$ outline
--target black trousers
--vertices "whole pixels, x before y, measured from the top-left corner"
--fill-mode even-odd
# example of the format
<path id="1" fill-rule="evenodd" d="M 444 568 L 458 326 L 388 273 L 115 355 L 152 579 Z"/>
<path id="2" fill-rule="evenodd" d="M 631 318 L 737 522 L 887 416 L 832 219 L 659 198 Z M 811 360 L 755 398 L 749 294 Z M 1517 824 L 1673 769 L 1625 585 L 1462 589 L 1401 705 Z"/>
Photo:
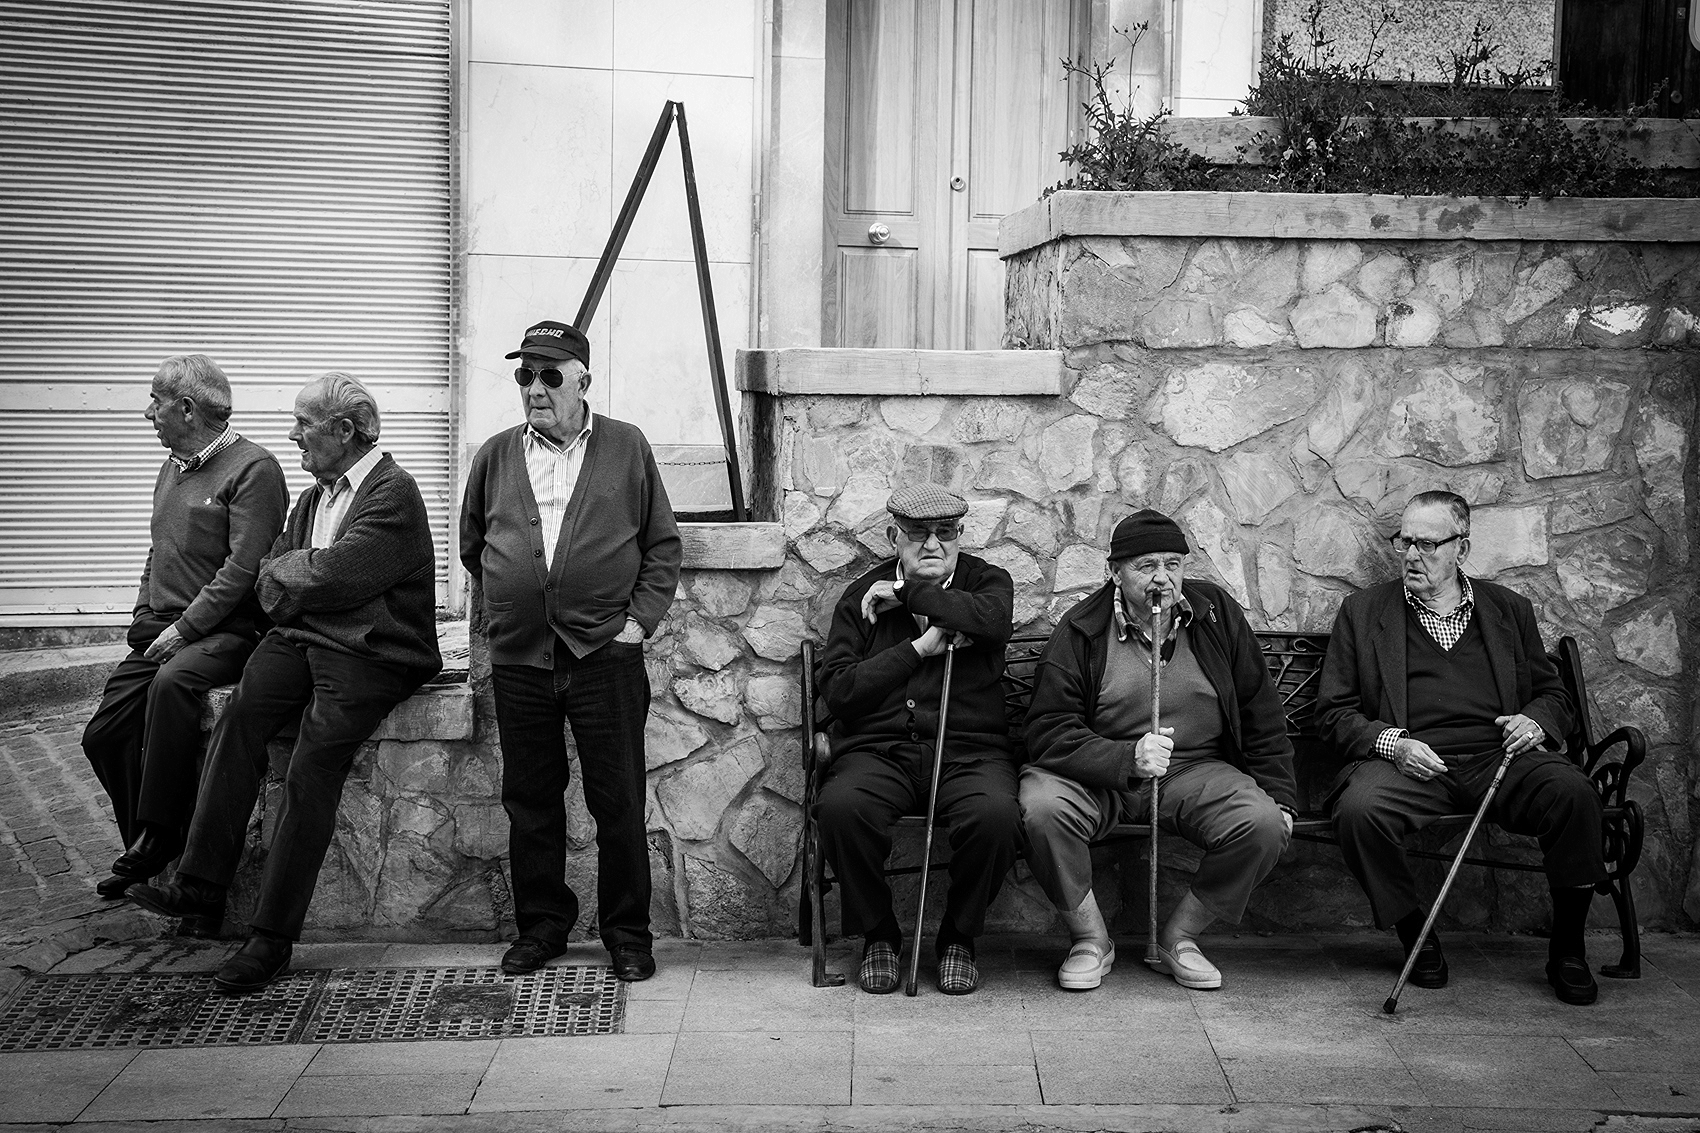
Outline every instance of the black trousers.
<path id="1" fill-rule="evenodd" d="M 891 825 L 902 815 L 924 812 L 931 778 L 933 751 L 929 744 L 903 743 L 880 749 L 854 749 L 838 755 L 819 794 L 816 811 L 822 850 L 841 886 L 843 930 L 847 935 L 865 935 L 893 922 L 891 889 L 883 871 L 892 843 Z M 1021 826 L 1014 764 L 999 752 L 980 757 L 951 759 L 948 754 L 938 783 L 937 816 L 947 822 L 952 855 L 941 940 L 973 940 L 983 932 L 986 911 L 1018 854 Z"/>
<path id="2" fill-rule="evenodd" d="M 207 690 L 237 681 L 255 646 L 252 637 L 219 631 L 184 646 L 162 665 L 146 659 L 139 649 L 121 661 L 107 681 L 102 700 L 83 732 L 82 748 L 113 805 L 120 833 L 126 847 L 140 834 L 140 823 L 178 830 L 188 824 L 194 804 L 202 739 L 200 721 Z"/>
<path id="3" fill-rule="evenodd" d="M 510 821 L 510 856 L 516 924 L 519 932 L 557 946 L 565 943 L 579 916 L 579 899 L 565 880 L 566 840 L 565 793 L 571 778 L 564 728 L 570 724 L 581 766 L 586 804 L 597 826 L 599 930 L 605 948 L 629 944 L 651 949 L 650 909 L 651 885 L 645 823 L 645 771 L 644 732 L 651 693 L 641 643 L 610 642 L 580 659 L 557 641 L 552 672 L 526 666 L 494 665 L 493 684 L 503 763 L 502 802 Z"/>
<path id="4" fill-rule="evenodd" d="M 1334 793 L 1332 814 L 1344 860 L 1368 896 L 1377 927 L 1387 928 L 1411 913 L 1424 911 L 1403 845 L 1405 835 L 1430 825 L 1436 817 L 1450 813 L 1472 813 L 1479 807 L 1502 756 L 1497 753 L 1477 757 L 1424 783 L 1408 777 L 1389 761 L 1373 758 L 1350 768 Z M 1603 856 L 1603 810 L 1598 794 L 1584 773 L 1561 753 L 1537 751 L 1518 756 L 1510 765 L 1486 817 L 1509 832 L 1537 837 L 1551 888 L 1593 886 L 1607 877 Z"/>
<path id="5" fill-rule="evenodd" d="M 235 876 L 246 831 L 268 767 L 267 744 L 298 716 L 299 728 L 285 774 L 284 791 L 264 866 L 259 896 L 250 926 L 297 940 L 335 827 L 336 810 L 355 753 L 396 704 L 406 699 L 431 674 L 416 669 L 367 660 L 319 647 L 301 647 L 273 631 L 263 639 L 245 667 L 238 687 L 213 733 L 186 849 L 179 863 L 179 873 L 227 886 Z"/>

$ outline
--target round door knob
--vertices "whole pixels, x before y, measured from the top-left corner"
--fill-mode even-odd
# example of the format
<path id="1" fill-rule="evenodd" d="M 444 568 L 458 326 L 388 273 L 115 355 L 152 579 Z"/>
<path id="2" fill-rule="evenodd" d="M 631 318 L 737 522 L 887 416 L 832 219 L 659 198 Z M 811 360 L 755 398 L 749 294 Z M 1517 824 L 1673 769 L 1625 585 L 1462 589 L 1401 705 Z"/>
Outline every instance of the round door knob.
<path id="1" fill-rule="evenodd" d="M 958 175 L 952 177 L 949 183 L 952 190 L 958 192 L 964 191 L 966 187 L 966 181 L 964 177 Z"/>
<path id="2" fill-rule="evenodd" d="M 868 233 L 869 242 L 876 245 L 883 245 L 890 239 L 890 230 L 887 225 L 877 222 L 869 226 Z"/>

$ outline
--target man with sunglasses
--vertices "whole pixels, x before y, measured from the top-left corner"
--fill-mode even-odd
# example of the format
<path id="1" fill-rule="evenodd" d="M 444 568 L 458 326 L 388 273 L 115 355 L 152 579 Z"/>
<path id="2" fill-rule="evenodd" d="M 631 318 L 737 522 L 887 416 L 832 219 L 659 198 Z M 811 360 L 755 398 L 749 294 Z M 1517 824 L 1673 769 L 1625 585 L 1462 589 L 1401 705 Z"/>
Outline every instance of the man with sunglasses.
<path id="1" fill-rule="evenodd" d="M 546 320 L 529 326 L 514 357 L 525 423 L 497 434 L 483 444 L 469 471 L 460 524 L 461 559 L 470 577 L 482 587 L 503 764 L 502 802 L 510 820 L 510 861 L 518 938 L 501 959 L 504 973 L 532 972 L 563 952 L 579 915 L 579 899 L 564 879 L 567 844 L 564 794 L 570 780 L 564 726 L 570 724 L 584 777 L 585 800 L 597 827 L 599 929 L 618 979 L 645 980 L 655 973 L 649 915 L 651 884 L 645 822 L 645 730 L 650 694 L 642 644 L 667 614 L 679 576 L 683 547 L 650 445 L 636 426 L 592 413 L 583 396 L 591 384 L 589 341 L 572 325 Z"/>
<path id="2" fill-rule="evenodd" d="M 1444 814 L 1476 810 L 1505 752 L 1515 755 L 1487 816 L 1506 830 L 1539 838 L 1554 904 L 1547 978 L 1561 1002 L 1592 1004 L 1598 991 L 1586 961 L 1583 934 L 1594 885 L 1604 879 L 1601 802 L 1590 781 L 1563 751 L 1575 714 L 1555 666 L 1546 655 L 1530 600 L 1506 588 L 1462 573 L 1470 548 L 1470 507 L 1463 497 L 1431 490 L 1412 497 L 1390 542 L 1402 561 L 1402 578 L 1347 597 L 1337 615 L 1319 685 L 1316 712 L 1322 735 L 1352 762 L 1342 772 L 1328 798 L 1344 859 L 1368 896 L 1377 927 L 1394 927 L 1407 956 L 1420 949 L 1409 982 L 1425 989 L 1446 986 L 1449 970 L 1435 933 L 1417 941 L 1426 914 L 1403 848 L 1404 837 Z"/>
<path id="3" fill-rule="evenodd" d="M 961 520 L 968 507 L 961 497 L 934 485 L 898 489 L 887 500 L 896 555 L 849 585 L 838 602 L 821 661 L 820 691 L 834 719 L 831 765 L 816 808 L 823 852 L 841 886 L 844 932 L 864 936 L 865 948 L 858 979 L 863 990 L 881 995 L 896 990 L 903 939 L 883 869 L 892 843 L 890 828 L 899 817 L 924 810 L 930 789 L 947 645 L 956 641 L 944 753 L 937 794 L 937 818 L 948 826 L 951 855 L 947 901 L 934 946 L 939 991 L 966 995 L 980 984 L 974 949 L 987 912 L 1017 854 L 1019 837 L 1013 746 L 1007 731 L 1002 684 L 1005 645 L 1012 634 L 1013 582 L 1006 570 L 960 550 Z"/>

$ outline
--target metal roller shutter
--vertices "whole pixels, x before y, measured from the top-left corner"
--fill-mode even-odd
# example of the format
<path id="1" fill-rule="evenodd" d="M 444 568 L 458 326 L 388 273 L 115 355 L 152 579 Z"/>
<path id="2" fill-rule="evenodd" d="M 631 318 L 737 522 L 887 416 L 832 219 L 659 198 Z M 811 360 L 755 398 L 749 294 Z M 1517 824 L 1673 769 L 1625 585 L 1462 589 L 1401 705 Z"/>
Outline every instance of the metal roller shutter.
<path id="1" fill-rule="evenodd" d="M 277 454 L 295 494 L 307 484 L 287 432 L 294 393 L 316 372 L 345 369 L 373 388 L 383 415 L 382 445 L 420 481 L 437 535 L 440 598 L 448 572 L 451 495 L 451 65 L 449 0 L 94 0 L 0 0 L 0 624 L 65 624 L 127 621 L 147 544 L 151 486 L 164 454 L 141 415 L 152 375 L 164 356 L 199 351 L 212 355 L 232 378 L 237 429 Z"/>

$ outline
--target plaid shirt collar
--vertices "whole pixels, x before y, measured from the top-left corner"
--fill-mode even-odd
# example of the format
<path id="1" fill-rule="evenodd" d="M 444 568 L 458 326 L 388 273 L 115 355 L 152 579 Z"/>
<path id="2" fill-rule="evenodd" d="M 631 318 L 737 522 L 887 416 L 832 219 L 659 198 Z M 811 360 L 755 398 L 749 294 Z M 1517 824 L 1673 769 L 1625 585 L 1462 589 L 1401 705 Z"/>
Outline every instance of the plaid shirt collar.
<path id="1" fill-rule="evenodd" d="M 1460 572 L 1458 576 L 1461 584 L 1461 600 L 1451 612 L 1443 616 L 1430 609 L 1406 587 L 1404 593 L 1407 604 L 1415 614 L 1419 622 L 1432 638 L 1446 650 L 1453 648 L 1462 637 L 1470 622 L 1474 610 L 1473 589 L 1469 578 Z"/>
<path id="2" fill-rule="evenodd" d="M 1151 643 L 1147 623 L 1132 618 L 1125 608 L 1125 598 L 1117 587 L 1115 601 L 1111 604 L 1117 641 L 1126 641 L 1130 632 L 1136 634 L 1138 641 L 1148 649 Z M 1170 621 L 1166 641 L 1174 639 L 1178 630 L 1184 626 L 1190 626 L 1195 616 L 1192 606 L 1183 593 L 1174 604 L 1175 617 Z"/>
<path id="3" fill-rule="evenodd" d="M 168 458 L 176 467 L 180 474 L 187 474 L 196 470 L 217 454 L 239 439 L 239 434 L 228 424 L 223 432 L 200 451 L 187 458 L 180 458 L 174 454 L 168 454 Z"/>

